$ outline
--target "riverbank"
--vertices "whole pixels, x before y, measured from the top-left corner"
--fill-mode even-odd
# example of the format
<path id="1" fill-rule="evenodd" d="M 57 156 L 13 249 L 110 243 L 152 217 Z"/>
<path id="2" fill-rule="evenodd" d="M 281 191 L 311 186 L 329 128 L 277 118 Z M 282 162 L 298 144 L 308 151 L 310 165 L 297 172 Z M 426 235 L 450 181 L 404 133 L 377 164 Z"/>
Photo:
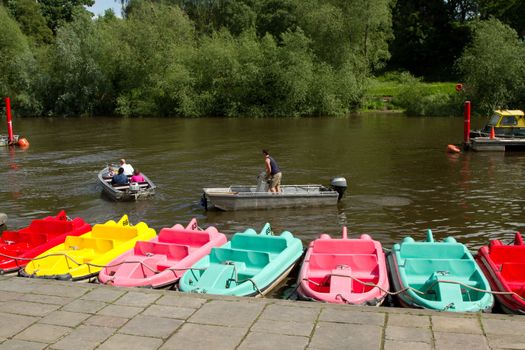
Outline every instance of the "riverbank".
<path id="1" fill-rule="evenodd" d="M 500 348 L 523 349 L 522 335 L 525 328 L 525 316 L 442 313 L 411 309 L 363 307 L 286 300 L 225 297 L 179 293 L 172 291 L 118 288 L 94 284 L 65 282 L 4 276 L 0 276 L 0 349 L 166 349 L 181 348 L 204 349 L 216 348 L 225 349 L 333 349 L 337 348 L 396 349 L 403 347 L 413 349 L 448 349 L 454 347 L 483 349 Z"/>

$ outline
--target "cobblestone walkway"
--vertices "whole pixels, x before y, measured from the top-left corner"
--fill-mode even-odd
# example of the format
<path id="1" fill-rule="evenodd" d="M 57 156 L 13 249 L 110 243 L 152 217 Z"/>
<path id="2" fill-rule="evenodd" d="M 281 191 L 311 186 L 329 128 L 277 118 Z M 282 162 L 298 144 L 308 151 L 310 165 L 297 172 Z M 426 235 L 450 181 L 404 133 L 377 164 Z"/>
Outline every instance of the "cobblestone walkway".
<path id="1" fill-rule="evenodd" d="M 222 349 L 410 349 L 525 349 L 525 316 L 438 313 L 412 309 L 361 307 L 268 299 L 220 297 L 141 289 L 124 289 L 93 284 L 65 282 L 2 276 L 0 280 L 0 349 L 73 349 L 78 350 L 107 349 Z"/>

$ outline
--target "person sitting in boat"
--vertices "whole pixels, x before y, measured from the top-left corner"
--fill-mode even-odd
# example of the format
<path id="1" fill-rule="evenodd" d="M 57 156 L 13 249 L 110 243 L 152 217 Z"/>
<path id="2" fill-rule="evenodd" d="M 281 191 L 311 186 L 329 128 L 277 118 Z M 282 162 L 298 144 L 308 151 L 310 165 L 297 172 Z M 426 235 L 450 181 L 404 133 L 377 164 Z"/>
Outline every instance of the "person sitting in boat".
<path id="1" fill-rule="evenodd" d="M 118 174 L 113 176 L 111 182 L 112 185 L 117 186 L 122 185 L 126 185 L 129 183 L 128 178 L 124 173 L 124 168 L 120 167 L 118 171 Z"/>
<path id="2" fill-rule="evenodd" d="M 126 163 L 125 159 L 120 159 L 120 168 L 122 168 L 124 169 L 124 173 L 126 176 L 130 176 L 133 175 L 134 170 L 131 164 Z"/>
<path id="3" fill-rule="evenodd" d="M 269 154 L 268 150 L 263 149 L 262 152 L 265 158 L 266 179 L 268 180 L 269 186 L 269 191 L 273 193 L 281 192 L 280 184 L 281 186 L 282 173 L 277 163 Z"/>
<path id="4" fill-rule="evenodd" d="M 138 169 L 134 169 L 133 174 L 134 175 L 130 178 L 130 182 L 135 183 L 144 182 L 145 180 L 143 176 Z"/>

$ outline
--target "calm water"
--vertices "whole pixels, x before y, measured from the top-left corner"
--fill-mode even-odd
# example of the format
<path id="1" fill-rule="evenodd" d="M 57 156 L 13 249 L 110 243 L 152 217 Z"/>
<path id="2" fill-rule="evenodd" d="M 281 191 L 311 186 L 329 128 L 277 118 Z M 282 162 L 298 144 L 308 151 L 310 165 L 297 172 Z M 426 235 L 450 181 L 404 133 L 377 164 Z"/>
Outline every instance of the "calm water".
<path id="1" fill-rule="evenodd" d="M 0 212 L 8 213 L 10 229 L 25 226 L 33 219 L 52 214 L 64 208 L 70 216 L 81 216 L 92 224 L 118 218 L 127 213 L 133 222 L 144 221 L 157 230 L 197 217 L 201 226 L 216 225 L 223 233 L 232 234 L 248 227 L 261 228 L 265 222 L 271 222 L 275 231 L 290 230 L 306 244 L 323 232 L 339 236 L 342 225 L 347 225 L 352 236 L 367 232 L 388 248 L 407 234 L 421 240 L 430 227 L 437 238 L 453 235 L 473 250 L 493 238 L 511 239 L 513 232 L 524 227 L 524 180 L 525 154 L 473 153 L 450 155 L 445 152 L 446 144 L 461 142 L 463 122 L 461 118 L 413 118 L 389 114 L 370 114 L 339 119 L 320 118 L 304 119 L 116 119 L 108 118 L 86 119 L 35 119 L 15 120 L 15 131 L 26 136 L 32 145 L 26 150 L 0 148 L 0 174 L 2 181 L 0 196 Z M 198 205 L 203 187 L 256 183 L 256 176 L 263 168 L 262 148 L 269 148 L 283 170 L 283 184 L 329 183 L 331 176 L 346 176 L 350 190 L 337 208 L 231 212 L 206 212 Z M 96 182 L 96 174 L 106 163 L 123 157 L 147 174 L 158 186 L 157 194 L 153 199 L 132 203 L 115 203 L 102 198 Z"/>

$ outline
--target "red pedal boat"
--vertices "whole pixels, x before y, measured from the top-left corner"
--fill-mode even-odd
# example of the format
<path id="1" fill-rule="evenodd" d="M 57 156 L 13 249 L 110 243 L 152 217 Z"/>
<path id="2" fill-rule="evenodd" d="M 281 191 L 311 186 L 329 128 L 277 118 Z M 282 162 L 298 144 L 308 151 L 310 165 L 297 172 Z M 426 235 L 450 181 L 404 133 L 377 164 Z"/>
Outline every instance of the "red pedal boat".
<path id="1" fill-rule="evenodd" d="M 15 231 L 4 231 L 0 238 L 0 274 L 14 272 L 22 268 L 33 258 L 53 247 L 64 242 L 66 236 L 77 236 L 90 231 L 92 227 L 81 218 L 69 219 L 63 210 L 56 217 L 50 216 L 43 219 L 36 219 L 32 221 L 28 227 Z"/>
<path id="2" fill-rule="evenodd" d="M 521 314 L 525 313 L 525 301 L 518 296 L 525 297 L 525 246 L 521 235 L 519 232 L 515 234 L 514 244 L 510 245 L 505 245 L 499 240 L 491 240 L 488 246 L 484 246 L 479 249 L 476 260 L 487 278 L 493 291 L 500 292 L 507 292 L 508 294 L 497 294 L 495 295 L 503 309 L 506 313 L 516 313 Z M 513 292 L 517 294 L 510 294 Z"/>

